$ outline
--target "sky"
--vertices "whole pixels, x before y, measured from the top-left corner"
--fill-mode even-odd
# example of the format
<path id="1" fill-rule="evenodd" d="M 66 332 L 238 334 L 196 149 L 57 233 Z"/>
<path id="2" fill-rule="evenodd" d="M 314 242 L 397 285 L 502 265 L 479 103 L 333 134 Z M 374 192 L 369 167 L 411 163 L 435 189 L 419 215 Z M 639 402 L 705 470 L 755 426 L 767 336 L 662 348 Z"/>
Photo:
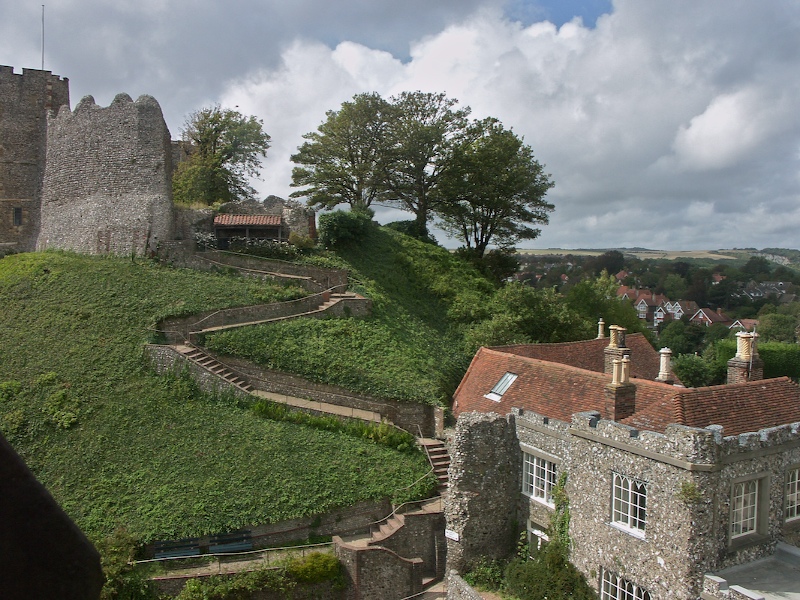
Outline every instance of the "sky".
<path id="1" fill-rule="evenodd" d="M 190 112 L 215 103 L 260 117 L 273 142 L 255 187 L 261 196 L 291 194 L 291 154 L 326 116 L 355 94 L 375 91 L 387 98 L 403 91 L 441 92 L 472 108 L 472 117 L 495 116 L 525 140 L 556 184 L 546 197 L 556 207 L 539 238 L 519 245 L 532 248 L 615 248 L 694 249 L 800 247 L 800 3 L 795 0 L 611 0 L 230 0 L 45 0 L 44 69 L 69 78 L 72 107 L 87 93 L 104 107 L 120 92 L 155 96 L 175 140 Z M 0 0 L 0 63 L 21 69 L 42 67 L 42 5 L 24 0 Z M 382 222 L 412 218 L 411 214 L 380 208 L 376 217 Z M 459 242 L 440 238 L 452 248 Z"/>

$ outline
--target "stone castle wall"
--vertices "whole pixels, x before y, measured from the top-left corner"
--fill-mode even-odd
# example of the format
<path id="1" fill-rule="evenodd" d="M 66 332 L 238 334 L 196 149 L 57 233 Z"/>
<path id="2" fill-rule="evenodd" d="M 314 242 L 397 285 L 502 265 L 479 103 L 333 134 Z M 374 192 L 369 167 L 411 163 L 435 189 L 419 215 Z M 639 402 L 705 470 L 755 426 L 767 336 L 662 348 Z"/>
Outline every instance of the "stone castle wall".
<path id="1" fill-rule="evenodd" d="M 93 254 L 144 254 L 157 249 L 158 243 L 172 238 L 171 163 L 170 135 L 157 100 L 144 95 L 135 102 L 126 94 L 118 94 L 108 108 L 98 107 L 90 95 L 82 99 L 73 113 L 63 107 L 56 118 L 50 119 L 47 134 L 47 154 L 42 197 L 41 229 L 38 240 L 38 249 L 58 248 Z"/>
<path id="2" fill-rule="evenodd" d="M 69 83 L 67 78 L 62 78 L 47 71 L 23 68 L 23 74 L 15 74 L 11 66 L 0 66 L 0 245 L 7 244 L 24 251 L 34 249 L 38 232 L 40 214 L 39 210 L 46 149 L 47 117 L 64 105 L 69 106 Z M 21 224 L 14 224 L 14 209 L 19 209 L 21 213 Z"/>

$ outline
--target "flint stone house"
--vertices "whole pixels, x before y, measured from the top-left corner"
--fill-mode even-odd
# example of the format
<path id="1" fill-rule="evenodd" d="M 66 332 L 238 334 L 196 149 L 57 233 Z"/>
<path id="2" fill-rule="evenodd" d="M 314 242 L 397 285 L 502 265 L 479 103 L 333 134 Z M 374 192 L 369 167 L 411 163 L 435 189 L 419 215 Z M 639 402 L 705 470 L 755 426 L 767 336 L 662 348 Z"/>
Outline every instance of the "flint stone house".
<path id="1" fill-rule="evenodd" d="M 571 559 L 604 599 L 636 599 L 757 598 L 759 594 L 735 587 L 745 582 L 753 590 L 800 590 L 800 511 L 800 388 L 787 378 L 762 380 L 763 365 L 754 346 L 755 334 L 738 333 L 738 353 L 729 363 L 729 385 L 690 389 L 674 385 L 669 369 L 669 350 L 657 353 L 640 334 L 625 337 L 625 329 L 612 326 L 610 337 L 580 342 L 479 349 L 455 394 L 453 409 L 458 419 L 451 450 L 450 488 L 445 506 L 448 534 L 448 568 L 463 570 L 481 556 L 500 557 L 512 550 L 517 537 L 516 524 L 525 524 L 533 547 L 544 537 L 554 507 L 551 495 L 560 473 L 568 473 L 566 491 L 571 501 Z M 766 559 L 789 571 L 787 588 L 759 586 L 757 565 Z M 789 556 L 794 566 L 773 557 Z M 482 510 L 491 502 L 496 510 Z"/>

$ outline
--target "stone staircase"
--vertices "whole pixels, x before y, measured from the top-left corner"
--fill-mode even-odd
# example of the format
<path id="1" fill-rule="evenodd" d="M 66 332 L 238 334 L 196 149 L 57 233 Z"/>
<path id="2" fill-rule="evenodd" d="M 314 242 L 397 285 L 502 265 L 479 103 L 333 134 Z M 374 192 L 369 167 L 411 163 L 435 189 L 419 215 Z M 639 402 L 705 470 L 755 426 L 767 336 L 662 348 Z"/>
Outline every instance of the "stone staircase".
<path id="1" fill-rule="evenodd" d="M 448 472 L 450 464 L 450 459 L 449 454 L 443 442 L 436 439 L 422 438 L 418 441 L 425 451 L 428 457 L 438 481 L 438 486 L 437 490 L 440 495 L 447 493 L 449 479 Z"/>
<path id="2" fill-rule="evenodd" d="M 247 393 L 254 393 L 254 387 L 242 377 L 214 358 L 194 346 L 182 345 L 178 345 L 174 348 L 184 356 L 218 377 Z"/>
<path id="3" fill-rule="evenodd" d="M 199 336 L 216 333 L 227 330 L 264 324 L 305 317 L 318 317 L 323 315 L 332 307 L 345 299 L 358 297 L 358 295 L 350 292 L 332 293 L 327 301 L 322 301 L 314 309 L 292 314 L 256 320 L 239 322 L 203 328 L 188 333 L 188 338 L 191 343 L 195 343 Z"/>
<path id="4" fill-rule="evenodd" d="M 403 560 L 413 559 L 420 562 L 421 590 L 427 589 L 437 582 L 443 580 L 445 563 L 444 516 L 441 496 L 422 501 L 414 502 L 399 507 L 389 516 L 371 526 L 370 533 L 339 538 L 339 542 L 346 544 L 355 551 L 382 548 L 395 552 Z M 334 537 L 334 544 L 338 543 Z"/>

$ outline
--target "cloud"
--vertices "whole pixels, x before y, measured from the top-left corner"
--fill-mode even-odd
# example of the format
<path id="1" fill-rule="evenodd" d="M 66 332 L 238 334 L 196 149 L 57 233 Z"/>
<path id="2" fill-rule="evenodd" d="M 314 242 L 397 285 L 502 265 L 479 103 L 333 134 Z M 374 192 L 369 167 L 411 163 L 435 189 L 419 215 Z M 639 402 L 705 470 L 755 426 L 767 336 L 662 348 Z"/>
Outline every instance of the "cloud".
<path id="1" fill-rule="evenodd" d="M 800 4 L 787 0 L 753 4 L 744 0 L 616 0 L 608 14 L 595 1 L 595 12 L 586 19 L 568 19 L 560 6 L 528 0 L 411 0 L 404 3 L 349 0 L 331 4 L 320 0 L 191 4 L 150 0 L 109 6 L 91 0 L 56 0 L 47 6 L 53 36 L 48 63 L 55 72 L 70 76 L 74 102 L 85 92 L 108 104 L 116 92 L 151 93 L 159 99 L 174 135 L 189 111 L 216 101 L 259 116 L 274 140 L 258 188 L 264 194 L 289 195 L 292 165 L 288 158 L 326 115 L 357 92 L 377 91 L 386 97 L 405 90 L 443 92 L 471 107 L 476 118 L 492 115 L 524 137 L 557 185 L 547 197 L 557 207 L 536 246 L 691 248 L 712 246 L 798 246 L 793 228 L 800 224 Z M 23 27 L 3 19 L 6 0 L 0 0 L 0 54 L 38 65 L 37 6 L 13 13 Z M 540 19 L 561 10 L 557 24 Z M 18 29 L 37 30 L 37 34 L 22 36 Z"/>

